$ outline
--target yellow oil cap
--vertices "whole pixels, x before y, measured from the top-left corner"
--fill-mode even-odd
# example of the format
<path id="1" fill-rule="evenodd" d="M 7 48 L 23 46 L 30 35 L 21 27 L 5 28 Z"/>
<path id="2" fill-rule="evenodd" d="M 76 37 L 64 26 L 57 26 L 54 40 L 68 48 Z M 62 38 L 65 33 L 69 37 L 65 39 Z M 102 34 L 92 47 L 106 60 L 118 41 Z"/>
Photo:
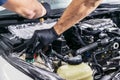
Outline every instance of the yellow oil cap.
<path id="1" fill-rule="evenodd" d="M 40 18 L 39 20 L 41 24 L 42 23 L 45 21 L 44 18 Z"/>
<path id="2" fill-rule="evenodd" d="M 93 73 L 90 67 L 85 63 L 82 63 L 78 65 L 64 65 L 60 67 L 57 71 L 57 74 L 62 78 L 66 80 L 93 80 L 92 73 Z"/>

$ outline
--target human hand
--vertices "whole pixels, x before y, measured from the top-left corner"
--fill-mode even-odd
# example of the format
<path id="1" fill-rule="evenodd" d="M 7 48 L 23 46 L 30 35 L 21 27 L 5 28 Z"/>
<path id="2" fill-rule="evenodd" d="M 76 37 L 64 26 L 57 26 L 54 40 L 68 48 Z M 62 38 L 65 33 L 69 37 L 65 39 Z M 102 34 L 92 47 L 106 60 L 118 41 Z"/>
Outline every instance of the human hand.
<path id="1" fill-rule="evenodd" d="M 26 18 L 31 19 L 38 18 L 46 14 L 46 10 L 45 9 L 38 1 L 39 0 L 7 0 L 7 2 L 5 4 L 1 5 L 9 10 L 13 11 L 21 15 Z"/>
<path id="2" fill-rule="evenodd" d="M 33 54 L 38 50 L 46 46 L 51 43 L 59 37 L 55 30 L 53 29 L 55 28 L 49 28 L 51 29 L 40 30 L 36 30 L 34 34 L 30 40 L 27 45 L 26 53 L 29 54 Z"/>

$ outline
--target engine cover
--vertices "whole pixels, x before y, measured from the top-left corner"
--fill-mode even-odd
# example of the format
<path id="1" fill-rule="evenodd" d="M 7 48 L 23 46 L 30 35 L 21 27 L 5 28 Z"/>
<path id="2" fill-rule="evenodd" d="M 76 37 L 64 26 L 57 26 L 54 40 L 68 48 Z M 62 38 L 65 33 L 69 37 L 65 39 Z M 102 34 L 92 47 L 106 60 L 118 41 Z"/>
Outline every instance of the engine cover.
<path id="1" fill-rule="evenodd" d="M 101 30 L 101 31 L 105 29 L 111 29 L 112 28 L 113 30 L 114 26 L 116 26 L 114 22 L 110 19 L 91 19 L 86 21 L 85 21 L 79 24 L 80 27 L 79 28 L 83 29 L 90 28 L 94 30 Z"/>

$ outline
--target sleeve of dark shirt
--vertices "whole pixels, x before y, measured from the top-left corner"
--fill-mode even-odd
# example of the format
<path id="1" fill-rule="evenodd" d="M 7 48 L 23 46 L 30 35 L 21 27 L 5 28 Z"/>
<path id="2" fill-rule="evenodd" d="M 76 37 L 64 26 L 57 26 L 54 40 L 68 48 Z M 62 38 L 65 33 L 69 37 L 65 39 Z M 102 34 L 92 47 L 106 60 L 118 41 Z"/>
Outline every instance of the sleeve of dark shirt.
<path id="1" fill-rule="evenodd" d="M 0 6 L 4 4 L 7 0 L 0 0 Z"/>

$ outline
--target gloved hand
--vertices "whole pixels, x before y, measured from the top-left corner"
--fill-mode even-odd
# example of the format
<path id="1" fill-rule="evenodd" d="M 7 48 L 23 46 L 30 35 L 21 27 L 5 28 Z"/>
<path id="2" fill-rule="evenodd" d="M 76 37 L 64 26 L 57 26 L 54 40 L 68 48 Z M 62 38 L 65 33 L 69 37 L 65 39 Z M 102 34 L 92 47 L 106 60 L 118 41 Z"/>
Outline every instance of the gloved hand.
<path id="1" fill-rule="evenodd" d="M 47 45 L 51 43 L 59 37 L 54 29 L 55 28 L 49 28 L 51 29 L 40 30 L 36 30 L 34 34 L 30 40 L 27 45 L 27 51 L 26 49 L 27 58 L 29 56 L 30 58 L 30 55 L 33 56 L 33 55 L 37 50 L 42 48 Z M 33 57 L 31 57 L 31 58 L 32 58 Z"/>

